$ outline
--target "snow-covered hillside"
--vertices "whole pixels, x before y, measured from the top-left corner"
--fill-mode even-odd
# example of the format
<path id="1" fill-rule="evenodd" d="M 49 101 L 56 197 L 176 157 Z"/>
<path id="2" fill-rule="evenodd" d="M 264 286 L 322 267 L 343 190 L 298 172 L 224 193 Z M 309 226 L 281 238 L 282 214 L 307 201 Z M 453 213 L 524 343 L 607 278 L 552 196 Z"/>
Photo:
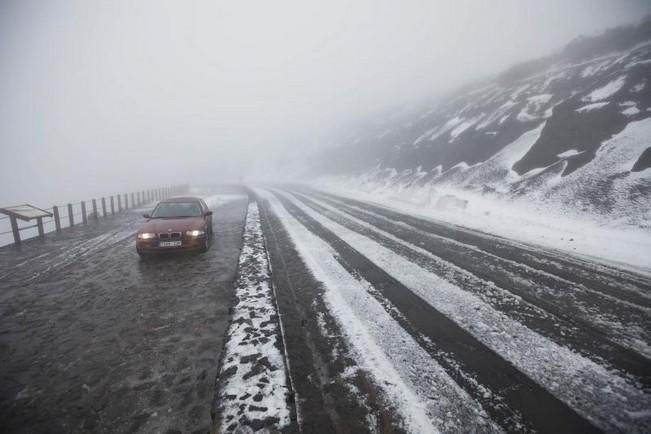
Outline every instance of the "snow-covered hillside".
<path id="1" fill-rule="evenodd" d="M 329 179 L 351 184 L 366 191 L 390 189 L 395 192 L 426 191 L 431 195 L 447 194 L 451 190 L 515 201 L 535 202 L 541 209 L 562 210 L 606 222 L 645 227 L 651 222 L 651 59 L 651 19 L 636 28 L 619 29 L 591 39 L 586 38 L 572 44 L 559 54 L 513 68 L 491 82 L 458 92 L 445 101 L 408 114 L 395 115 L 375 121 L 372 127 L 358 128 L 343 144 L 324 158 Z M 345 160 L 346 168 L 334 174 L 335 160 Z M 622 35 L 635 35 L 627 40 Z"/>

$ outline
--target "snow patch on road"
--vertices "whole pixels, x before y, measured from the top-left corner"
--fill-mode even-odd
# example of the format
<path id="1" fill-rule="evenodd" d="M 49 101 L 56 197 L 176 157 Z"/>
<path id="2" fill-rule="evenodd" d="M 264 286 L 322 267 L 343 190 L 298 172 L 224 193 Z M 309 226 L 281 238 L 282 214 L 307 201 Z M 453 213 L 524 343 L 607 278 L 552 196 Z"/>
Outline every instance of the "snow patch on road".
<path id="1" fill-rule="evenodd" d="M 282 351 L 283 345 L 273 293 L 268 261 L 257 203 L 251 202 L 248 209 L 242 251 L 239 259 L 238 277 L 235 283 L 235 295 L 237 299 L 229 326 L 222 364 L 218 378 L 218 410 L 219 432 L 251 432 L 263 429 L 275 432 L 290 424 L 288 375 Z"/>

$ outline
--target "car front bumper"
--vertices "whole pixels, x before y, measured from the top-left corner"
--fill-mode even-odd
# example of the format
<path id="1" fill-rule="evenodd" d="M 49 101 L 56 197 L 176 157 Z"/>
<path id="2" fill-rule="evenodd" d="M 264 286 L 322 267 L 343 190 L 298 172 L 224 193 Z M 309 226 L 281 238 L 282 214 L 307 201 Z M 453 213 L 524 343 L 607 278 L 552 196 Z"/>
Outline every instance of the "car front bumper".
<path id="1" fill-rule="evenodd" d="M 157 239 L 146 240 L 136 239 L 136 250 L 140 253 L 156 253 L 175 252 L 192 251 L 199 250 L 205 247 L 206 236 L 200 236 L 202 237 L 183 238 L 180 240 L 182 244 L 179 246 L 169 246 L 161 247 L 159 244 L 161 240 Z"/>

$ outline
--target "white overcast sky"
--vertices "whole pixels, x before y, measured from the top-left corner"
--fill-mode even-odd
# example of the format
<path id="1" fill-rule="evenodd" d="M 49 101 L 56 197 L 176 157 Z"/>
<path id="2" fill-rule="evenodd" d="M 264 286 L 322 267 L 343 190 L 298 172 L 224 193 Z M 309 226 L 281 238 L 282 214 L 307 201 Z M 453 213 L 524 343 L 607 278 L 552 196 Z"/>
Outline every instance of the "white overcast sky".
<path id="1" fill-rule="evenodd" d="M 551 53 L 578 35 L 594 35 L 609 27 L 638 21 L 651 11 L 651 2 L 631 0 L 502 0 L 282 1 L 62 1 L 0 0 L 0 206 L 30 201 L 38 205 L 179 182 L 215 182 L 260 177 L 262 168 L 283 165 L 273 159 L 283 150 L 300 149 L 319 132 L 359 116 L 429 94 L 434 94 L 497 72 L 513 63 Z"/>

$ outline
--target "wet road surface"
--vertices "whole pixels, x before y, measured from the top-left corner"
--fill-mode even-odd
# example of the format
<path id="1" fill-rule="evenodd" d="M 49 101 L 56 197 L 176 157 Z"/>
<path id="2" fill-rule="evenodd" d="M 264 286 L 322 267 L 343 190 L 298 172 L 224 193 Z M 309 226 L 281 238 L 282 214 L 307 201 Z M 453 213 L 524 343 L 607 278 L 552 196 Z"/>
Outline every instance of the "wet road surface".
<path id="1" fill-rule="evenodd" d="M 214 240 L 212 248 L 205 254 L 178 255 L 142 260 L 136 254 L 134 244 L 135 229 L 144 210 L 132 210 L 96 224 L 76 227 L 42 241 L 26 242 L 19 251 L 10 246 L 0 249 L 1 272 L 0 291 L 0 418 L 3 432 L 35 433 L 40 432 L 209 432 L 211 425 L 211 404 L 225 330 L 248 200 L 245 191 L 227 190 L 228 194 L 245 194 L 213 209 Z"/>

